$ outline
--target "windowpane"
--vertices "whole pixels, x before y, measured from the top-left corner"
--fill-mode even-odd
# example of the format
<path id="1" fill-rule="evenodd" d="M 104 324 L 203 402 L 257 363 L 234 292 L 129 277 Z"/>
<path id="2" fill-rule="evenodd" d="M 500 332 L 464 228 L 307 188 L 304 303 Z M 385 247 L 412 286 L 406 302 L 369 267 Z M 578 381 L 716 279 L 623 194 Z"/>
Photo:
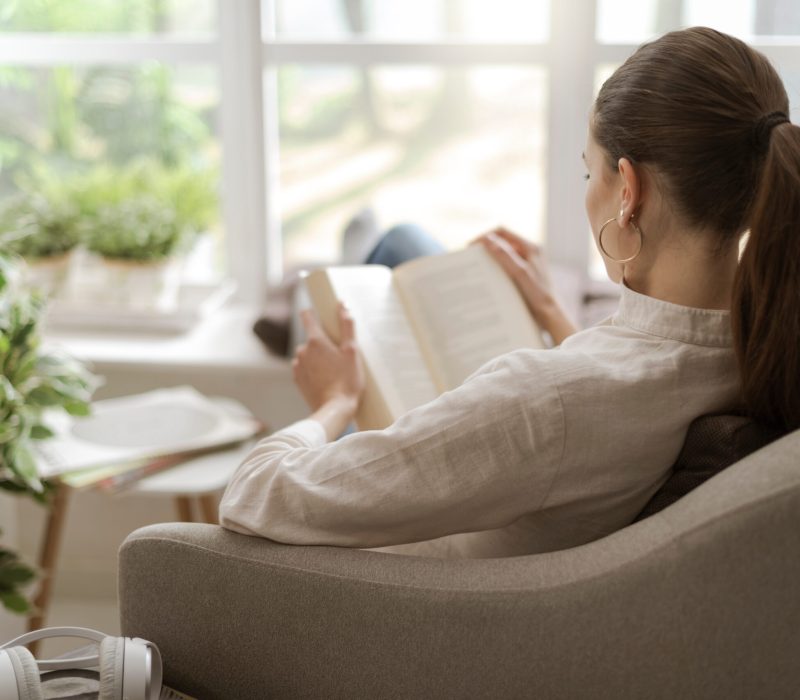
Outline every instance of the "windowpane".
<path id="1" fill-rule="evenodd" d="M 4 0 L 0 5 L 0 32 L 123 33 L 184 35 L 211 34 L 216 24 L 216 2 L 212 0 Z"/>
<path id="2" fill-rule="evenodd" d="M 334 41 L 350 39 L 432 41 L 451 39 L 471 39 L 493 41 L 546 41 L 549 34 L 549 0 L 543 0 L 437 0 L 275 0 L 276 10 L 275 25 L 279 38 L 325 40 Z"/>
<path id="3" fill-rule="evenodd" d="M 186 207 L 194 225 L 213 229 L 218 227 L 218 200 L 219 144 L 213 130 L 219 99 L 216 68 L 201 66 L 166 67 L 154 62 L 139 66 L 109 66 L 38 68 L 0 66 L 0 201 L 8 198 L 21 190 L 45 193 L 53 199 L 76 198 L 71 187 L 86 186 L 99 205 L 104 198 L 125 196 L 125 186 L 138 193 L 142 187 L 154 190 L 143 194 L 159 197 L 180 178 L 185 186 L 174 208 Z M 213 252 L 206 256 L 204 276 L 219 276 L 222 266 L 220 234 L 216 232 Z M 148 177 L 135 177 L 136 172 L 146 172 Z"/>
<path id="4" fill-rule="evenodd" d="M 697 0 L 690 0 L 685 3 L 683 21 L 686 26 L 700 25 L 713 27 L 721 31 L 742 37 L 757 35 L 800 35 L 800 4 L 795 0 L 729 0 L 712 2 Z"/>
<path id="5" fill-rule="evenodd" d="M 285 256 L 288 265 L 310 260 L 335 260 L 339 257 L 340 234 L 348 219 L 363 207 L 371 204 L 384 228 L 407 220 L 422 224 L 448 247 L 459 247 L 478 234 L 501 223 L 541 240 L 543 215 L 546 130 L 545 111 L 546 73 L 538 68 L 485 68 L 461 69 L 378 67 L 370 69 L 290 66 L 279 71 L 281 158 L 281 193 Z"/>
<path id="6" fill-rule="evenodd" d="M 659 34 L 682 27 L 704 25 L 741 37 L 779 35 L 800 35 L 800 4 L 793 0 L 641 0 L 635 4 L 624 0 L 598 0 L 598 13 L 597 32 L 598 40 L 605 43 L 640 43 Z"/>

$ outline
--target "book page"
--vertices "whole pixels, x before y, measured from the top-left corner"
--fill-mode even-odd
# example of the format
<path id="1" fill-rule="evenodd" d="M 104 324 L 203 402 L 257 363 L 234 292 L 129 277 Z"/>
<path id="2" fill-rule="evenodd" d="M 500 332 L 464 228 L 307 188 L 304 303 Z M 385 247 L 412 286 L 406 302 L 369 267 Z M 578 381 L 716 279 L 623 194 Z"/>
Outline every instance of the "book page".
<path id="1" fill-rule="evenodd" d="M 108 467 L 204 448 L 235 443 L 256 434 L 261 424 L 250 415 L 234 414 L 221 403 L 211 400 L 189 386 L 155 390 L 141 394 L 93 402 L 91 416 L 75 417 L 58 412 L 46 415 L 47 424 L 55 431 L 54 437 L 34 443 L 40 477 L 45 478 L 91 468 Z"/>
<path id="2" fill-rule="evenodd" d="M 474 245 L 457 252 L 417 259 L 401 265 L 394 271 L 406 308 L 439 390 L 444 391 L 458 386 L 472 373 L 486 362 L 504 353 L 521 348 L 544 348 L 541 334 L 516 287 L 500 266 L 481 245 Z"/>
<path id="3" fill-rule="evenodd" d="M 391 272 L 387 267 L 376 265 L 333 267 L 311 273 L 306 279 L 306 286 L 327 333 L 338 341 L 338 320 L 330 295 L 344 302 L 354 320 L 357 341 L 368 372 L 368 386 L 362 404 L 366 404 L 357 421 L 361 429 L 384 427 L 411 409 L 436 398 L 437 392 L 408 321 L 402 304 L 396 292 Z M 369 408 L 379 402 L 381 397 L 385 405 L 385 416 L 378 416 L 381 407 Z"/>

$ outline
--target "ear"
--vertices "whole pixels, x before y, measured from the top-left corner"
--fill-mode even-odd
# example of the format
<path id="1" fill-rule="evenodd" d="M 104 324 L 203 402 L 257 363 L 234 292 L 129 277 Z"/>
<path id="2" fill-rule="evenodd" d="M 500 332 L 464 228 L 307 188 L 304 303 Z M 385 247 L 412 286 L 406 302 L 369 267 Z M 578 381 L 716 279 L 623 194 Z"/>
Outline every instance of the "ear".
<path id="1" fill-rule="evenodd" d="M 626 227 L 631 219 L 638 209 L 641 203 L 641 178 L 631 161 L 624 157 L 619 159 L 618 164 L 618 171 L 620 190 L 620 206 L 621 212 L 618 218 L 620 228 Z"/>

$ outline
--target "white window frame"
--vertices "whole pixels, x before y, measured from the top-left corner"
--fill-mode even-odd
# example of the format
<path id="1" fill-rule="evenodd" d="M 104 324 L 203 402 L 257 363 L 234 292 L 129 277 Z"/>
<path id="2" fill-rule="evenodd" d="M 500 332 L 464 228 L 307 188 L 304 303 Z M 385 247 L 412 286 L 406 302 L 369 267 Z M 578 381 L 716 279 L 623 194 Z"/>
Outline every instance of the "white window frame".
<path id="1" fill-rule="evenodd" d="M 588 227 L 583 209 L 583 166 L 579 157 L 585 142 L 587 119 L 594 95 L 596 70 L 599 65 L 621 63 L 636 47 L 632 44 L 604 44 L 596 41 L 597 0 L 551 0 L 549 39 L 540 43 L 462 42 L 292 41 L 275 37 L 273 0 L 217 0 L 218 30 L 216 36 L 196 39 L 146 38 L 111 35 L 4 34 L 0 43 L 0 64 L 34 66 L 109 64 L 133 64 L 156 60 L 168 65 L 199 63 L 217 66 L 220 78 L 220 135 L 223 153 L 221 190 L 229 274 L 238 283 L 238 298 L 245 303 L 262 304 L 268 285 L 279 281 L 282 271 L 278 121 L 276 71 L 281 65 L 330 63 L 348 65 L 426 64 L 436 66 L 499 65 L 542 67 L 548 74 L 545 218 L 545 240 L 551 260 L 587 273 L 589 262 Z M 757 37 L 750 42 L 779 66 L 800 63 L 800 37 Z"/>

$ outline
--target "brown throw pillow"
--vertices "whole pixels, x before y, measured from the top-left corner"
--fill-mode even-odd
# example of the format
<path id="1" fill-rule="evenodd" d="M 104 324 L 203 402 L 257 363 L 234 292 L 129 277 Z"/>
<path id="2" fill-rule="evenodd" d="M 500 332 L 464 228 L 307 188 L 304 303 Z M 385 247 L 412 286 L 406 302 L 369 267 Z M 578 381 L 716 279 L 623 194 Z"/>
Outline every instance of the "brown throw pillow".
<path id="1" fill-rule="evenodd" d="M 646 505 L 633 522 L 639 521 L 667 507 L 719 472 L 779 437 L 780 431 L 758 424 L 749 418 L 739 415 L 720 414 L 702 416 L 691 422 L 684 445 L 673 467 L 672 474 Z"/>

